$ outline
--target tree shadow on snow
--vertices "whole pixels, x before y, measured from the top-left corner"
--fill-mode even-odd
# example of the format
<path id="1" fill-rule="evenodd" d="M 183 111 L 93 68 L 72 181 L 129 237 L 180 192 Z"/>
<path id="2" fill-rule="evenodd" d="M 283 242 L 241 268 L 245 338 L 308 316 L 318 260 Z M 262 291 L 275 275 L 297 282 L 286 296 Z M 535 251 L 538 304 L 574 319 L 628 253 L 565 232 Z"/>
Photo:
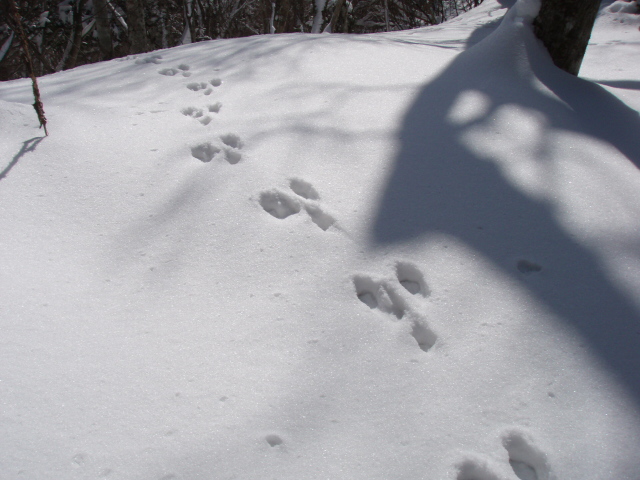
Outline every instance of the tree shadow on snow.
<path id="1" fill-rule="evenodd" d="M 600 84 L 605 85 L 616 88 L 625 89 L 636 90 L 640 90 L 640 81 L 630 80 L 592 80 L 592 81 Z"/>
<path id="2" fill-rule="evenodd" d="M 611 282 L 595 254 L 570 236 L 556 220 L 555 205 L 550 201 L 530 196 L 506 177 L 495 161 L 476 152 L 463 137 L 473 129 L 511 109 L 525 110 L 541 118 L 546 128 L 535 145 L 536 159 L 544 169 L 551 161 L 549 153 L 553 147 L 554 135 L 560 131 L 592 136 L 615 147 L 633 164 L 640 167 L 640 144 L 637 140 L 640 124 L 638 114 L 599 86 L 564 73 L 555 67 L 528 28 L 501 28 L 483 42 L 460 54 L 440 76 L 424 87 L 406 114 L 399 135 L 400 150 L 377 212 L 372 233 L 374 246 L 383 246 L 438 234 L 454 237 L 480 253 L 590 343 L 591 350 L 596 353 L 627 388 L 640 406 L 640 313 L 632 301 Z M 472 118 L 452 120 L 450 110 L 466 91 L 485 101 L 486 109 Z M 507 143 L 532 142 L 529 131 L 520 136 L 508 125 L 505 131 L 496 133 L 491 140 L 500 143 L 501 134 L 513 135 Z M 536 84 L 536 76 L 560 101 Z"/>
<path id="3" fill-rule="evenodd" d="M 10 163 L 0 172 L 0 180 L 4 179 L 23 156 L 28 152 L 34 152 L 39 143 L 46 137 L 35 137 L 28 140 L 24 141 L 21 148 L 12 159 Z"/>

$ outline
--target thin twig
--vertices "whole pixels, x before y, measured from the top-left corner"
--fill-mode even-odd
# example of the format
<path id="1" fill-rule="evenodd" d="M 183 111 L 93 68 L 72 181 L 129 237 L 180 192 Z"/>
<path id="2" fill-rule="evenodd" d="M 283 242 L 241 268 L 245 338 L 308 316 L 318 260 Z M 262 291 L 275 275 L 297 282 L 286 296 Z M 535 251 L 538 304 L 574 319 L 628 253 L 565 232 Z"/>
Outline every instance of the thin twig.
<path id="1" fill-rule="evenodd" d="M 34 102 L 33 106 L 36 111 L 40 124 L 40 128 L 44 127 L 45 135 L 48 136 L 48 133 L 46 125 L 47 122 L 35 74 L 26 36 L 22 26 L 20 15 L 14 0 L 8 0 L 10 11 L 13 17 L 19 34 L 22 41 L 24 59 L 27 70 L 32 80 L 32 85 L 34 97 Z"/>

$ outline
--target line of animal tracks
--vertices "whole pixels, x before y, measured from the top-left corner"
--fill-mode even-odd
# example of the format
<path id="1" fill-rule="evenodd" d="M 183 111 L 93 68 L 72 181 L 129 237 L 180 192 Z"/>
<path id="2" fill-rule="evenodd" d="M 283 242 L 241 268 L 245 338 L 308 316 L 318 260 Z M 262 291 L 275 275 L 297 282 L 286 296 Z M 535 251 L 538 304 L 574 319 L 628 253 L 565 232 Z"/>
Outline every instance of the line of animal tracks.
<path id="1" fill-rule="evenodd" d="M 406 259 L 398 259 L 390 266 L 386 275 L 378 276 L 367 273 L 352 274 L 353 300 L 363 311 L 384 321 L 394 322 L 415 341 L 415 348 L 422 351 L 421 355 L 438 355 L 436 346 L 440 335 L 430 326 L 425 313 L 432 293 L 424 272 L 420 266 Z M 286 222 L 292 216 L 305 216 L 321 230 L 330 234 L 343 235 L 347 233 L 339 221 L 326 206 L 318 188 L 303 178 L 292 177 L 283 179 L 283 186 L 261 191 L 252 197 L 258 212 L 263 211 L 278 222 Z M 183 63 L 158 69 L 158 74 L 170 77 L 188 78 L 185 88 L 194 93 L 194 100 L 178 112 L 206 128 L 221 128 L 219 114 L 223 108 L 224 92 L 224 80 L 217 76 L 206 79 L 197 79 L 189 64 Z M 512 472 L 521 480 L 551 480 L 555 478 L 549 465 L 546 454 L 540 450 L 528 433 L 515 429 L 504 431 L 500 438 Z M 248 160 L 243 157 L 244 140 L 236 132 L 226 132 L 189 146 L 192 158 L 207 164 L 235 165 Z M 505 480 L 500 472 L 505 468 L 496 468 L 495 460 L 469 454 L 455 465 L 456 480 Z M 524 275 L 535 274 L 543 267 L 522 258 L 517 264 L 518 271 Z M 285 440 L 274 433 L 265 436 L 264 441 L 274 449 L 285 448 Z M 152 55 L 135 61 L 139 64 L 162 64 L 162 55 Z"/>

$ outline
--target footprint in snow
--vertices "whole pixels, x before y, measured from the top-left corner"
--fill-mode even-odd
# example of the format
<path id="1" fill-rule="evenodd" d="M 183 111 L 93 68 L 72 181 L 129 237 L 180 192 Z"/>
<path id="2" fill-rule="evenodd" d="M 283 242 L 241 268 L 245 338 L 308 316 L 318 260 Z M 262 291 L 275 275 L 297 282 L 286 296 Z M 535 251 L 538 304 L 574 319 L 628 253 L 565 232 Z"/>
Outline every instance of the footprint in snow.
<path id="1" fill-rule="evenodd" d="M 426 297 L 430 294 L 422 272 L 413 264 L 406 262 L 396 262 L 395 279 L 375 279 L 366 275 L 354 275 L 353 281 L 357 298 L 368 307 L 373 310 L 378 310 L 394 316 L 399 320 L 407 319 L 411 330 L 411 334 L 421 349 L 426 352 L 435 344 L 437 337 L 430 328 L 423 317 L 411 309 L 407 293 L 416 296 Z"/>
<path id="2" fill-rule="evenodd" d="M 487 464 L 480 460 L 472 459 L 468 459 L 457 465 L 458 473 L 456 480 L 502 480 L 502 478 L 495 474 Z"/>
<path id="3" fill-rule="evenodd" d="M 211 86 L 215 87 L 219 87 L 222 83 L 221 79 L 217 78 L 213 78 L 210 82 L 192 82 L 187 84 L 187 88 L 195 92 L 202 91 L 204 95 L 210 95 L 213 91 Z"/>
<path id="4" fill-rule="evenodd" d="M 205 90 L 205 92 L 204 93 L 208 95 L 206 91 L 208 88 L 208 84 L 204 82 L 191 82 L 186 85 L 186 87 L 190 90 L 197 92 L 201 90 Z"/>
<path id="5" fill-rule="evenodd" d="M 284 443 L 283 439 L 279 436 L 275 434 L 270 434 L 265 436 L 265 440 L 268 444 L 271 447 L 275 447 L 283 444 Z"/>
<path id="6" fill-rule="evenodd" d="M 279 219 L 283 219 L 294 214 L 298 213 L 303 209 L 309 216 L 316 225 L 325 231 L 336 224 L 335 218 L 325 212 L 319 204 L 320 196 L 314 187 L 309 183 L 299 178 L 291 178 L 289 184 L 289 186 L 294 195 L 289 194 L 276 189 L 270 191 L 262 192 L 260 196 L 260 203 L 264 210 Z"/>
<path id="7" fill-rule="evenodd" d="M 174 76 L 181 73 L 183 77 L 187 77 L 191 76 L 191 72 L 189 72 L 190 66 L 186 64 L 182 64 L 175 68 L 167 68 L 159 70 L 158 73 L 162 75 L 169 76 Z"/>
<path id="8" fill-rule="evenodd" d="M 516 266 L 519 272 L 525 275 L 528 275 L 542 271 L 542 266 L 530 261 L 525 259 L 522 259 L 517 262 Z"/>
<path id="9" fill-rule="evenodd" d="M 305 210 L 309 215 L 313 222 L 324 231 L 328 230 L 332 226 L 336 223 L 335 218 L 323 211 L 319 204 L 320 197 L 317 191 L 311 184 L 300 178 L 291 178 L 289 184 L 290 189 L 298 196 L 304 199 L 303 201 Z"/>
<path id="10" fill-rule="evenodd" d="M 309 183 L 299 178 L 291 178 L 289 185 L 292 191 L 299 196 L 308 200 L 319 200 L 320 198 L 318 193 L 314 187 Z"/>
<path id="11" fill-rule="evenodd" d="M 243 148 L 244 144 L 238 135 L 231 133 L 223 135 L 220 138 L 223 144 L 223 150 L 225 154 L 225 158 L 229 163 L 234 164 L 238 163 L 242 157 L 240 150 Z"/>
<path id="12" fill-rule="evenodd" d="M 221 108 L 222 108 L 222 103 L 218 102 L 214 103 L 216 104 L 211 104 L 207 106 L 207 110 L 211 113 L 219 113 Z"/>
<path id="13" fill-rule="evenodd" d="M 220 136 L 220 143 L 223 145 L 216 145 L 210 142 L 202 143 L 191 147 L 191 153 L 193 157 L 206 163 L 209 162 L 218 156 L 225 160 L 231 164 L 236 164 L 242 159 L 242 155 L 240 151 L 244 144 L 238 135 L 230 133 Z"/>
<path id="14" fill-rule="evenodd" d="M 504 435 L 502 441 L 504 447 L 507 451 L 509 464 L 516 477 L 521 480 L 552 480 L 556 478 L 552 472 L 545 454 L 535 446 L 527 436 L 517 431 L 512 431 Z M 489 466 L 488 462 L 474 458 L 465 460 L 457 465 L 458 473 L 456 480 L 502 480 L 502 477 L 495 474 Z"/>
<path id="15" fill-rule="evenodd" d="M 181 112 L 183 115 L 191 117 L 199 121 L 203 125 L 208 125 L 212 120 L 211 116 L 205 114 L 203 110 L 195 107 L 187 107 L 181 110 Z"/>
<path id="16" fill-rule="evenodd" d="M 148 64 L 150 63 L 157 64 L 161 63 L 162 55 L 155 54 L 153 55 L 147 56 L 142 58 L 138 58 L 135 60 L 135 64 Z"/>
<path id="17" fill-rule="evenodd" d="M 196 92 L 203 91 L 204 95 L 210 95 L 213 91 L 211 86 L 215 87 L 220 86 L 223 82 L 218 78 L 214 78 L 209 83 L 203 82 L 190 82 L 185 86 L 190 90 Z M 186 116 L 190 116 L 196 119 L 203 125 L 208 125 L 213 119 L 210 115 L 206 114 L 205 110 L 195 107 L 185 107 L 181 112 Z M 172 76 L 182 71 L 182 75 L 186 77 L 192 74 L 186 70 L 189 70 L 189 65 L 181 64 L 176 68 L 169 68 L 160 70 L 159 73 L 165 75 Z M 231 146 L 234 150 L 227 154 L 231 157 L 230 163 L 236 163 L 240 160 L 241 156 L 237 151 L 242 147 L 235 146 Z M 218 113 L 223 105 L 219 102 L 207 105 L 206 110 L 210 113 Z"/>
<path id="18" fill-rule="evenodd" d="M 214 145 L 208 142 L 199 144 L 191 148 L 191 153 L 193 157 L 205 163 L 210 162 L 217 154 L 221 152 L 221 149 Z"/>
<path id="19" fill-rule="evenodd" d="M 277 219 L 283 219 L 300 212 L 301 208 L 300 202 L 292 196 L 278 190 L 273 190 L 262 192 L 259 200 L 260 204 L 265 211 Z"/>
<path id="20" fill-rule="evenodd" d="M 552 480 L 555 478 L 552 473 L 549 463 L 545 454 L 539 449 L 535 445 L 527 436 L 519 432 L 513 431 L 503 435 L 503 445 L 507 451 L 509 456 L 509 463 L 517 477 L 521 480 Z"/>
<path id="21" fill-rule="evenodd" d="M 396 275 L 399 282 L 408 292 L 414 295 L 419 295 L 426 297 L 430 295 L 430 292 L 424 278 L 424 276 L 420 270 L 413 264 L 406 262 L 396 262 Z"/>

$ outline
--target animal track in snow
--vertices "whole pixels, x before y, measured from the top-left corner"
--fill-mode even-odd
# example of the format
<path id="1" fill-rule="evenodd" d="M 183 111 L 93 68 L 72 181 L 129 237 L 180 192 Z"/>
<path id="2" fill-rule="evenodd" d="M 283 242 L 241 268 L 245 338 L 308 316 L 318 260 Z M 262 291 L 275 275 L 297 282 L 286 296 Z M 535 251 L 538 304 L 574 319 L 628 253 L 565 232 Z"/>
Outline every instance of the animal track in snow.
<path id="1" fill-rule="evenodd" d="M 159 74 L 167 76 L 174 76 L 181 73 L 183 77 L 190 77 L 192 72 L 189 72 L 190 66 L 185 64 L 181 64 L 176 68 L 165 68 L 158 71 Z"/>
<path id="2" fill-rule="evenodd" d="M 406 314 L 411 330 L 411 334 L 420 348 L 426 352 L 435 344 L 437 337 L 429 327 L 422 317 L 416 313 L 412 312 L 408 302 L 403 297 L 401 289 L 393 285 L 394 280 L 376 280 L 366 275 L 354 275 L 353 280 L 357 298 L 363 303 L 373 310 L 378 310 L 393 315 L 399 320 L 404 319 Z M 399 283 L 405 290 L 414 295 L 421 294 L 425 297 L 426 287 L 422 273 L 413 265 L 406 262 L 397 262 L 396 267 L 396 273 Z"/>
<path id="3" fill-rule="evenodd" d="M 181 110 L 181 113 L 186 116 L 190 116 L 194 118 L 198 118 L 203 116 L 204 112 L 202 110 L 195 107 L 188 107 Z"/>
<path id="4" fill-rule="evenodd" d="M 353 279 L 357 297 L 371 309 L 378 309 L 384 312 L 394 314 L 399 320 L 404 316 L 406 309 L 406 305 L 402 298 L 384 282 L 376 281 L 367 276 L 361 275 L 355 275 Z"/>
<path id="5" fill-rule="evenodd" d="M 210 162 L 212 159 L 220 154 L 229 164 L 237 164 L 242 158 L 239 148 L 242 146 L 242 141 L 236 135 L 230 134 L 221 137 L 222 147 L 217 146 L 210 142 L 201 143 L 191 148 L 192 156 L 204 162 Z M 203 116 L 200 121 L 205 125 L 211 121 L 211 117 L 207 116 Z M 229 143 L 238 145 L 238 148 L 230 147 Z M 233 137 L 234 141 L 229 141 L 229 135 Z"/>
<path id="6" fill-rule="evenodd" d="M 232 164 L 238 163 L 241 160 L 242 156 L 238 150 L 242 148 L 242 143 L 239 137 L 233 134 L 228 134 L 220 138 L 228 148 L 224 149 L 227 161 Z M 181 112 L 186 116 L 190 116 L 196 119 L 203 125 L 208 125 L 213 119 L 210 115 L 206 115 L 204 110 L 196 107 L 186 107 Z M 186 85 L 187 88 L 195 92 L 202 91 L 204 95 L 210 95 L 213 91 L 209 84 L 217 86 L 222 83 L 220 79 L 215 79 L 208 83 L 204 82 L 191 82 Z M 190 76 L 192 72 L 189 72 L 190 66 L 186 64 L 182 64 L 175 68 L 160 69 L 159 73 L 171 76 L 181 72 L 183 76 Z M 223 105 L 219 102 L 207 106 L 206 109 L 210 113 L 218 113 Z"/>
<path id="7" fill-rule="evenodd" d="M 219 113 L 219 112 L 222 107 L 222 103 L 218 102 L 217 102 L 214 104 L 208 105 L 207 108 L 209 112 L 214 113 Z"/>
<path id="8" fill-rule="evenodd" d="M 509 455 L 509 462 L 516 476 L 521 480 L 551 480 L 555 477 L 552 474 L 546 455 L 536 447 L 522 434 L 518 432 L 510 432 L 503 437 L 503 444 Z"/>
<path id="9" fill-rule="evenodd" d="M 290 181 L 290 187 L 293 192 L 302 197 L 309 200 L 319 200 L 320 198 L 318 193 L 313 186 L 309 183 L 299 178 L 291 178 Z"/>
<path id="10" fill-rule="evenodd" d="M 229 147 L 236 149 L 241 149 L 243 145 L 241 138 L 234 134 L 225 134 L 220 137 L 223 143 Z"/>
<path id="11" fill-rule="evenodd" d="M 226 158 L 229 163 L 234 164 L 238 163 L 242 157 L 240 151 L 244 145 L 243 141 L 235 134 L 230 133 L 221 136 L 220 138 L 222 142 L 225 146 L 224 149 Z"/>
<path id="12" fill-rule="evenodd" d="M 202 89 L 204 95 L 209 95 L 214 91 L 210 86 L 217 87 L 222 84 L 222 80 L 218 78 L 214 78 L 209 82 L 192 82 L 187 84 L 187 88 L 195 92 L 201 91 Z M 184 72 L 189 74 L 189 75 L 182 74 L 185 76 L 189 76 L 190 72 Z"/>
<path id="13" fill-rule="evenodd" d="M 335 218 L 323 211 L 317 201 L 321 199 L 316 189 L 308 182 L 299 178 L 291 178 L 289 184 L 292 191 L 297 195 L 306 200 L 305 205 L 305 209 L 314 223 L 323 230 L 327 230 L 336 223 Z"/>
<path id="14" fill-rule="evenodd" d="M 426 298 L 430 293 L 421 271 L 412 264 L 405 262 L 398 262 L 396 265 L 396 273 L 399 283 L 409 292 L 414 295 L 420 295 Z"/>
<path id="15" fill-rule="evenodd" d="M 142 58 L 138 58 L 135 60 L 135 64 L 148 64 L 150 63 L 157 64 L 161 63 L 162 56 L 157 54 L 153 55 L 152 55 Z"/>
<path id="16" fill-rule="evenodd" d="M 542 270 L 541 266 L 535 263 L 525 259 L 522 259 L 517 262 L 517 270 L 526 275 L 530 275 L 530 274 L 539 272 Z"/>
<path id="17" fill-rule="evenodd" d="M 412 329 L 411 334 L 417 343 L 420 349 L 426 352 L 436 343 L 437 337 L 428 327 L 425 323 L 414 321 L 411 326 Z"/>
<path id="18" fill-rule="evenodd" d="M 458 466 L 458 474 L 455 480 L 501 480 L 496 474 L 492 472 L 486 464 L 482 462 L 473 460 L 466 460 L 459 465 Z"/>
<path id="19" fill-rule="evenodd" d="M 187 88 L 195 92 L 202 90 L 208 89 L 208 85 L 204 82 L 191 82 L 186 85 Z"/>
<path id="20" fill-rule="evenodd" d="M 336 223 L 336 220 L 330 215 L 321 210 L 320 206 L 309 204 L 305 205 L 305 209 L 314 223 L 324 231 L 328 230 L 330 227 Z"/>
<path id="21" fill-rule="evenodd" d="M 556 480 L 555 476 L 551 471 L 546 455 L 541 451 L 523 434 L 515 430 L 504 435 L 502 439 L 503 446 L 507 450 L 509 463 L 516 477 L 521 480 Z M 503 477 L 496 474 L 490 469 L 486 461 L 474 459 L 467 459 L 457 465 L 458 473 L 456 480 L 501 480 Z"/>
<path id="22" fill-rule="evenodd" d="M 261 193 L 260 198 L 260 204 L 264 210 L 276 218 L 280 219 L 284 219 L 299 212 L 301 208 L 300 203 L 294 198 L 284 193 L 277 190 L 272 190 Z"/>
<path id="23" fill-rule="evenodd" d="M 290 180 L 289 185 L 291 189 L 297 196 L 303 199 L 299 200 L 282 192 L 280 194 L 295 201 L 298 207 L 295 213 L 301 212 L 300 205 L 304 206 L 305 211 L 316 225 L 325 231 L 336 224 L 335 218 L 323 211 L 317 201 L 320 197 L 315 189 L 310 183 L 298 178 L 294 178 Z"/>
<path id="24" fill-rule="evenodd" d="M 195 107 L 188 107 L 181 110 L 181 113 L 186 116 L 189 116 L 197 120 L 203 125 L 207 125 L 213 120 L 209 115 L 205 115 L 203 110 Z"/>
<path id="25" fill-rule="evenodd" d="M 221 149 L 215 146 L 208 142 L 194 146 L 190 149 L 193 157 L 206 163 L 211 161 L 217 154 L 221 152 Z"/>
<path id="26" fill-rule="evenodd" d="M 265 436 L 265 440 L 269 445 L 271 447 L 275 447 L 284 443 L 282 438 L 279 436 L 274 434 L 270 434 Z"/>

